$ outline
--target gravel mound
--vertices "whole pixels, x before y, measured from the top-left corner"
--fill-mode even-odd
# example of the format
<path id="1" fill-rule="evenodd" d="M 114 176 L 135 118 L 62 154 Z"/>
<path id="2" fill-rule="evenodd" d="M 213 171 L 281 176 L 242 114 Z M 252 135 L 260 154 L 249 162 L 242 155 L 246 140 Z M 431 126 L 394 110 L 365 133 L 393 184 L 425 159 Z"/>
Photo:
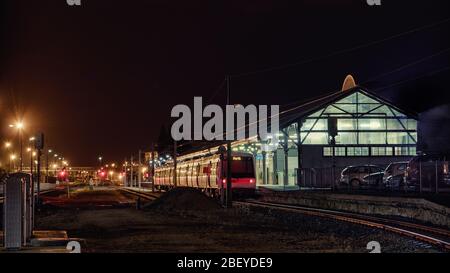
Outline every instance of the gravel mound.
<path id="1" fill-rule="evenodd" d="M 221 207 L 215 199 L 208 197 L 199 190 L 192 188 L 181 187 L 179 188 L 175 188 L 165 193 L 160 197 L 147 205 L 143 208 L 152 208 L 164 210 L 204 211 L 210 211 L 220 209 Z"/>

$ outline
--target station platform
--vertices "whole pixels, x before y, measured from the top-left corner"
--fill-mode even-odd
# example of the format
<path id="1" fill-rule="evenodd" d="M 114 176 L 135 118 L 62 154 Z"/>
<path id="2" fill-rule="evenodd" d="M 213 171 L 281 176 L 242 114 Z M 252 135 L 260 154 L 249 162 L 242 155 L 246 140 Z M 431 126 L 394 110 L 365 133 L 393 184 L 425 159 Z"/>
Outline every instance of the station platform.
<path id="1" fill-rule="evenodd" d="M 398 217 L 431 224 L 448 228 L 450 228 L 450 208 L 441 204 L 435 203 L 420 197 L 382 196 L 378 196 L 359 194 L 350 194 L 328 191 L 304 191 L 299 190 L 295 191 L 270 191 L 262 192 L 260 196 L 260 201 L 326 209 L 338 210 L 363 214 L 384 216 L 391 217 Z"/>

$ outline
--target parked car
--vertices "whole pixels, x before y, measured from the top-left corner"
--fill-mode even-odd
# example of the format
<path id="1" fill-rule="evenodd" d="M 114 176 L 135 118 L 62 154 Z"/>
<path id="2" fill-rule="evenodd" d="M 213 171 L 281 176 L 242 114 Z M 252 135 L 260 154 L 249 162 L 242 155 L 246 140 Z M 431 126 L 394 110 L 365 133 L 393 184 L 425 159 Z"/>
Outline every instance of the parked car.
<path id="1" fill-rule="evenodd" d="M 385 187 L 390 188 L 399 188 L 403 186 L 404 184 L 404 179 L 408 162 L 394 162 L 390 164 L 389 164 L 387 168 L 385 169 L 383 179 L 383 183 Z"/>
<path id="2" fill-rule="evenodd" d="M 353 188 L 359 188 L 364 185 L 364 177 L 370 174 L 378 172 L 383 172 L 384 169 L 382 167 L 374 165 L 359 165 L 355 166 L 351 166 L 347 167 L 341 172 L 341 176 L 339 180 L 339 186 L 350 186 Z"/>
<path id="3" fill-rule="evenodd" d="M 372 187 L 381 187 L 379 186 L 383 185 L 383 180 L 385 173 L 384 171 L 380 171 L 382 172 L 378 172 L 372 173 L 363 177 L 363 184 Z"/>
<path id="4" fill-rule="evenodd" d="M 388 176 L 385 181 L 384 183 L 386 188 L 393 189 L 400 189 L 404 188 L 405 184 L 405 175 L 404 173 L 400 173 L 402 174 L 392 175 Z"/>
<path id="5" fill-rule="evenodd" d="M 418 190 L 421 184 L 424 189 L 434 190 L 436 186 L 441 187 L 450 187 L 450 174 L 449 170 L 450 154 L 432 154 L 430 155 L 422 155 L 416 156 L 410 160 L 407 166 L 405 177 L 405 184 L 408 189 Z"/>
<path id="6" fill-rule="evenodd" d="M 403 185 L 404 176 L 408 162 L 393 162 L 388 165 L 384 171 L 372 173 L 368 175 L 363 178 L 363 185 L 371 187 L 381 187 L 396 188 Z"/>

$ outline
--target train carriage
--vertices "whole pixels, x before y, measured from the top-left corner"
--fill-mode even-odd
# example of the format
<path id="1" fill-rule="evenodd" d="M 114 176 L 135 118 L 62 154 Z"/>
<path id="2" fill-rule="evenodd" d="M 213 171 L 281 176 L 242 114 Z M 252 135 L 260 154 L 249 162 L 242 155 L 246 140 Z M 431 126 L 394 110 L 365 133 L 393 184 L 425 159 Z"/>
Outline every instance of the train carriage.
<path id="1" fill-rule="evenodd" d="M 227 160 L 226 155 L 221 157 L 219 153 L 204 153 L 200 154 L 196 154 L 181 156 L 177 162 L 176 175 L 176 185 L 174 182 L 174 166 L 173 162 L 155 168 L 155 186 L 159 188 L 166 189 L 176 186 L 187 187 L 198 188 L 206 191 L 215 195 L 219 195 L 222 189 L 226 189 L 226 180 Z M 232 179 L 232 189 L 233 193 L 242 194 L 254 194 L 256 190 L 256 184 L 254 158 L 252 154 L 237 152 L 232 152 Z"/>

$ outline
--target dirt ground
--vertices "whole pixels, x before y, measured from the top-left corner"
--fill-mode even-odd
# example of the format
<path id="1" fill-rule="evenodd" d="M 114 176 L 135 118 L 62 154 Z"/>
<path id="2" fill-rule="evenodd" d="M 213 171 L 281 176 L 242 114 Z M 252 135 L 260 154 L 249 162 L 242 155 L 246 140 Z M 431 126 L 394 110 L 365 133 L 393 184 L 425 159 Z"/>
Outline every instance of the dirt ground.
<path id="1" fill-rule="evenodd" d="M 37 219 L 37 229 L 46 229 L 67 230 L 69 237 L 84 238 L 83 252 L 263 252 L 368 252 L 366 246 L 369 241 L 379 241 L 382 252 L 436 252 L 437 250 L 425 244 L 394 234 L 351 224 L 299 215 L 289 219 L 275 215 L 268 215 L 262 212 L 249 214 L 235 208 L 227 210 L 218 207 L 206 210 L 192 209 L 188 207 L 178 208 L 172 204 L 166 206 L 160 201 L 144 210 L 136 210 L 134 205 L 135 200 L 130 196 L 115 190 L 88 191 L 84 189 L 72 194 L 70 202 L 64 202 L 65 196 L 54 196 L 48 199 L 44 209 Z M 165 200 L 178 200 L 183 197 L 178 192 L 175 198 L 165 198 Z"/>

